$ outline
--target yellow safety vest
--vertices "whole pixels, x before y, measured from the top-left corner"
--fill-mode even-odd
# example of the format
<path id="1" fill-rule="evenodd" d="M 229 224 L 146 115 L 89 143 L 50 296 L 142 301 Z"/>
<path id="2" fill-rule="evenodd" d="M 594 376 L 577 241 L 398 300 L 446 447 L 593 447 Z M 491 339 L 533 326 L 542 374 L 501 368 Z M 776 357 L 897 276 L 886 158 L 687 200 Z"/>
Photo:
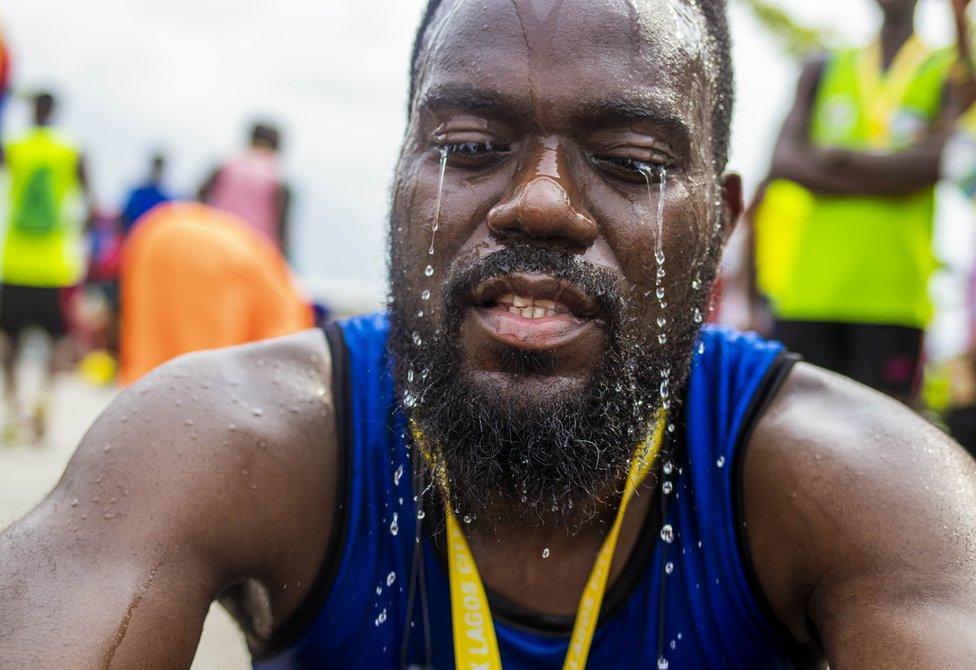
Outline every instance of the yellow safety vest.
<path id="1" fill-rule="evenodd" d="M 83 274 L 81 190 L 78 176 L 80 153 L 74 145 L 50 128 L 35 128 L 21 138 L 11 142 L 5 147 L 6 163 L 9 175 L 9 198 L 0 274 L 4 283 L 31 287 L 64 287 L 79 283 Z"/>
<path id="2" fill-rule="evenodd" d="M 775 316 L 780 319 L 866 323 L 924 327 L 933 315 L 927 284 L 936 264 L 932 249 L 934 187 L 901 197 L 831 196 L 816 194 L 791 181 L 781 180 L 771 183 L 755 220 L 758 287 L 769 297 Z M 815 145 L 865 151 L 898 151 L 910 147 L 927 129 L 940 112 L 944 88 L 956 56 L 949 50 L 932 52 L 913 36 L 901 49 L 887 73 L 881 71 L 880 45 L 831 53 L 825 66 L 811 115 L 810 138 Z"/>

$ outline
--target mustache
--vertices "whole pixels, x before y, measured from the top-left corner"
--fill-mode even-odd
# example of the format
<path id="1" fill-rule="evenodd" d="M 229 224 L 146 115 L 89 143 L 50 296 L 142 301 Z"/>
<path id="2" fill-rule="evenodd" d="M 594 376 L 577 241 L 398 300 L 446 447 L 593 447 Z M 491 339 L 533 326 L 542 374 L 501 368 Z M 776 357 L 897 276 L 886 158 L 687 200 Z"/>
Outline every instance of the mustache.
<path id="1" fill-rule="evenodd" d="M 612 323 L 619 322 L 622 300 L 615 273 L 583 260 L 579 255 L 563 252 L 550 248 L 536 247 L 525 243 L 512 245 L 488 255 L 462 270 L 458 270 L 449 278 L 445 292 L 446 313 L 456 318 L 479 286 L 487 281 L 513 273 L 534 273 L 547 275 L 574 285 L 576 289 L 594 298 Z"/>

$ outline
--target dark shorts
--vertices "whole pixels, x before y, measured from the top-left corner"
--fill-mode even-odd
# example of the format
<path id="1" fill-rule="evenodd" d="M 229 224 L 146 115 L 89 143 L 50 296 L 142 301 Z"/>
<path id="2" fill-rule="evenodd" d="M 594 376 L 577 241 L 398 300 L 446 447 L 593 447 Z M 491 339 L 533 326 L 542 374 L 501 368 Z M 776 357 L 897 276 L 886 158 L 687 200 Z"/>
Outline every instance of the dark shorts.
<path id="1" fill-rule="evenodd" d="M 919 378 L 922 354 L 923 330 L 899 326 L 802 321 L 775 321 L 774 338 L 782 342 L 789 349 L 802 355 L 807 362 L 840 373 L 868 386 L 901 399 L 913 397 Z"/>
<path id="2" fill-rule="evenodd" d="M 62 305 L 62 288 L 30 287 L 1 284 L 0 289 L 0 331 L 15 339 L 19 338 L 23 331 L 31 327 L 38 327 L 55 339 L 60 339 L 66 334 L 67 328 Z"/>

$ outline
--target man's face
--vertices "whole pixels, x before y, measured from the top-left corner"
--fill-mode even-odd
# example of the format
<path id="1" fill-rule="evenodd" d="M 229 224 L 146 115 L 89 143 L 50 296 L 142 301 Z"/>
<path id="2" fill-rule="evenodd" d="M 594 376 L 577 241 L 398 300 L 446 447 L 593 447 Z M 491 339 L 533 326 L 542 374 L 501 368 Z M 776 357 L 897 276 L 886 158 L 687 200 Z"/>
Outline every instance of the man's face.
<path id="1" fill-rule="evenodd" d="M 448 0 L 433 22 L 418 67 L 417 92 L 395 182 L 391 230 L 394 349 L 405 406 L 446 451 L 461 450 L 447 472 L 453 478 L 500 476 L 492 485 L 563 504 L 555 490 L 533 491 L 533 481 L 559 470 L 567 490 L 593 496 L 600 481 L 582 482 L 578 464 L 605 478 L 617 477 L 654 413 L 681 380 L 727 228 L 741 206 L 738 179 L 720 180 L 714 163 L 712 71 L 704 16 L 684 0 L 593 3 L 587 0 Z"/>

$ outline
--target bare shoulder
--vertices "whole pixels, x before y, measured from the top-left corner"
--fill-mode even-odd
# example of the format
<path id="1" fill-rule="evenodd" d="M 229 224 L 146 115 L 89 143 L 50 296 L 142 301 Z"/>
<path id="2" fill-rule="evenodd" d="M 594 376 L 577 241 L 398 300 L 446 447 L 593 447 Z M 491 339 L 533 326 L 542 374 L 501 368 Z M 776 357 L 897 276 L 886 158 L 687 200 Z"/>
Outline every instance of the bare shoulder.
<path id="1" fill-rule="evenodd" d="M 847 605 L 859 598 L 874 605 L 890 599 L 922 608 L 924 599 L 950 593 L 972 598 L 976 571 L 972 549 L 976 540 L 976 464 L 959 446 L 933 426 L 897 402 L 842 377 L 802 363 L 797 366 L 754 432 L 746 453 L 743 484 L 748 543 L 763 588 L 780 618 L 798 640 L 811 643 L 843 619 L 844 631 L 853 630 Z"/>
<path id="2" fill-rule="evenodd" d="M 300 607 L 317 575 L 331 543 L 333 516 L 338 469 L 329 354 L 322 333 L 310 331 L 257 344 L 184 356 L 156 370 L 125 391 L 93 425 L 77 449 L 58 485 L 31 513 L 0 534 L 0 591 L 12 596 L 0 602 L 0 623 L 14 623 L 0 639 L 0 656 L 24 661 L 22 667 L 188 667 L 210 603 L 220 597 L 238 616 L 252 644 L 261 645 Z"/>

